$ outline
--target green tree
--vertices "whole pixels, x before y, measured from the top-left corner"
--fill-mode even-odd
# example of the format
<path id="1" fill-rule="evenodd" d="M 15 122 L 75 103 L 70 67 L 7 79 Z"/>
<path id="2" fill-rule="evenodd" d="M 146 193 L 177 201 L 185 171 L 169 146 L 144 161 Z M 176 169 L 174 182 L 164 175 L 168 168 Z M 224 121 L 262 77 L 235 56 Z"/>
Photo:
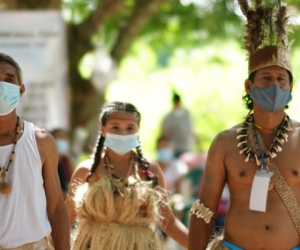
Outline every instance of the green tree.
<path id="1" fill-rule="evenodd" d="M 162 67 L 166 67 L 175 49 L 181 47 L 188 48 L 201 46 L 209 43 L 214 39 L 232 39 L 241 41 L 244 19 L 239 9 L 237 2 L 232 0 L 126 0 L 10 0 L 0 0 L 0 7 L 4 10 L 48 10 L 52 9 L 61 10 L 67 24 L 69 75 L 71 97 L 71 132 L 77 125 L 85 125 L 93 119 L 97 118 L 99 108 L 103 102 L 103 94 L 96 90 L 90 79 L 83 77 L 79 69 L 80 62 L 87 53 L 95 51 L 97 44 L 103 43 L 109 51 L 111 57 L 118 66 L 129 52 L 132 45 L 135 41 L 141 38 L 155 48 L 157 55 L 157 63 Z M 295 14 L 299 10 L 297 4 L 298 0 L 291 0 L 289 5 L 294 6 Z"/>

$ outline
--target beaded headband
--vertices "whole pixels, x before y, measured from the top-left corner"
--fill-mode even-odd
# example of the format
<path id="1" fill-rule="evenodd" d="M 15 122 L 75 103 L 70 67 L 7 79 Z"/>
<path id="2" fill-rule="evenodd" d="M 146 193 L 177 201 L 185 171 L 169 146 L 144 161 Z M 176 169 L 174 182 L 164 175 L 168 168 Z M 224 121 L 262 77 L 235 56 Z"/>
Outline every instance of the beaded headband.
<path id="1" fill-rule="evenodd" d="M 128 118 L 114 117 L 109 117 L 108 120 L 112 119 L 117 120 L 123 120 L 132 121 L 136 123 L 137 123 L 137 120 L 132 119 Z"/>

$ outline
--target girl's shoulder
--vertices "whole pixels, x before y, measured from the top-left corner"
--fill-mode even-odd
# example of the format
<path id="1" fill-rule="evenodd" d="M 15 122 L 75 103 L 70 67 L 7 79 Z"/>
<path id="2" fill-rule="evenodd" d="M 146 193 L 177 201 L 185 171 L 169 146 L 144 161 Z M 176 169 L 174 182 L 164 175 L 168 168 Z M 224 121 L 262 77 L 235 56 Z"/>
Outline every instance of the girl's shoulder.
<path id="1" fill-rule="evenodd" d="M 73 179 L 82 180 L 84 183 L 88 175 L 90 171 L 90 169 L 93 163 L 93 161 L 92 159 L 88 159 L 79 163 L 76 168 L 73 174 Z"/>

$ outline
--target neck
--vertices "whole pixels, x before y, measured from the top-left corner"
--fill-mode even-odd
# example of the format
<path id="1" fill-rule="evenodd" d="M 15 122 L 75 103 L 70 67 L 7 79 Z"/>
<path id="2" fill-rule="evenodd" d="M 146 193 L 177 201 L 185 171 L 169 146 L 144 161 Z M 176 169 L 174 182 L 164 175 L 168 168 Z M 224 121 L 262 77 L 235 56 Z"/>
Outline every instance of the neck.
<path id="1" fill-rule="evenodd" d="M 13 116 L 11 112 L 11 114 L 4 116 L 0 116 L 0 136 L 4 136 L 13 134 L 15 131 L 15 127 L 17 122 L 17 118 L 16 114 L 13 114 Z"/>
<path id="2" fill-rule="evenodd" d="M 122 156 L 121 156 L 117 154 L 113 151 L 108 148 L 107 151 L 107 155 L 111 164 L 113 165 L 116 164 L 118 165 L 123 164 L 128 164 L 130 161 L 132 156 L 132 152 L 131 151 L 126 154 Z"/>
<path id="3" fill-rule="evenodd" d="M 115 174 L 120 177 L 125 177 L 129 176 L 133 168 L 134 162 L 133 156 L 134 158 L 134 156 L 132 151 L 123 156 L 120 156 L 115 153 L 111 150 L 108 149 L 107 152 L 107 158 L 105 161 L 106 164 L 108 164 L 107 167 L 109 173 L 113 172 Z"/>
<path id="4" fill-rule="evenodd" d="M 254 111 L 253 115 L 256 126 L 258 127 L 265 128 L 263 129 L 259 129 L 262 130 L 265 132 L 273 133 L 276 128 L 280 125 L 284 117 L 284 111 L 280 111 L 271 113 L 263 111 L 264 112 L 258 111 Z"/>

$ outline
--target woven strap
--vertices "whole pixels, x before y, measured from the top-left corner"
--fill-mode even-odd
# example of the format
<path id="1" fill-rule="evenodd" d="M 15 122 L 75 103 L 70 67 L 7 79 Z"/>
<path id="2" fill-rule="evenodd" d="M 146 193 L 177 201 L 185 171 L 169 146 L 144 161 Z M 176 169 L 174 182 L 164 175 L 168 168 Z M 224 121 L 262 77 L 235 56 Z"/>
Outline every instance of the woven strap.
<path id="1" fill-rule="evenodd" d="M 274 185 L 277 192 L 282 200 L 288 211 L 291 217 L 299 235 L 300 235 L 300 208 L 293 192 L 289 186 L 277 165 L 274 160 L 270 160 L 269 169 L 270 171 L 274 172 L 273 176 L 272 177 L 272 181 L 274 181 Z"/>
<path id="2" fill-rule="evenodd" d="M 271 157 L 270 161 L 268 166 L 270 171 L 274 173 L 271 179 L 274 183 L 275 188 L 278 194 L 282 200 L 286 208 L 289 213 L 292 220 L 296 228 L 299 235 L 300 235 L 300 208 L 293 192 L 286 181 L 280 170 L 275 162 Z M 253 149 L 257 148 L 257 144 L 255 142 L 255 136 L 253 132 L 254 127 L 249 126 L 248 133 L 248 137 L 250 144 Z M 257 132 L 258 138 L 263 151 L 267 149 L 258 131 Z"/>

